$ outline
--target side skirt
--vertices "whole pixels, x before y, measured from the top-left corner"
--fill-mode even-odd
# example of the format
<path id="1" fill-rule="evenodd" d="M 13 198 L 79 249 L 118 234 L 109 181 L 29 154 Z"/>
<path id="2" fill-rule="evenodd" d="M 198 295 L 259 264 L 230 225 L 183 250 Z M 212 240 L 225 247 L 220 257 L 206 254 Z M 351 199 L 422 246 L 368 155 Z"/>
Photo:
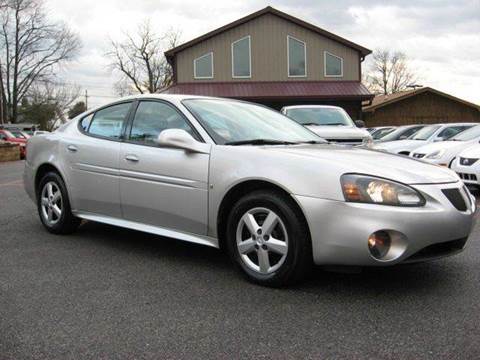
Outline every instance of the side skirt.
<path id="1" fill-rule="evenodd" d="M 212 247 L 219 248 L 218 239 L 212 237 L 194 234 L 166 228 L 144 224 L 136 222 L 111 217 L 107 216 L 84 212 L 71 212 L 78 217 L 83 219 L 131 229 L 144 232 L 194 243 Z"/>

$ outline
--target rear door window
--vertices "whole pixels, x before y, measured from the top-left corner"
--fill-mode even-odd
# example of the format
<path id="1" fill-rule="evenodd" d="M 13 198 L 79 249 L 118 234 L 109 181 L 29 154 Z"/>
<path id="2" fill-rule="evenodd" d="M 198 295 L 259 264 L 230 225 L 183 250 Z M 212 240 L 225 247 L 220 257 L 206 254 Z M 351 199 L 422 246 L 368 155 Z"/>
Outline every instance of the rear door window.
<path id="1" fill-rule="evenodd" d="M 130 109 L 131 103 L 121 103 L 100 110 L 95 113 L 90 123 L 82 124 L 87 118 L 82 119 L 81 126 L 88 126 L 87 133 L 97 136 L 113 139 L 120 139 L 122 132 L 124 122 L 126 119 Z"/>

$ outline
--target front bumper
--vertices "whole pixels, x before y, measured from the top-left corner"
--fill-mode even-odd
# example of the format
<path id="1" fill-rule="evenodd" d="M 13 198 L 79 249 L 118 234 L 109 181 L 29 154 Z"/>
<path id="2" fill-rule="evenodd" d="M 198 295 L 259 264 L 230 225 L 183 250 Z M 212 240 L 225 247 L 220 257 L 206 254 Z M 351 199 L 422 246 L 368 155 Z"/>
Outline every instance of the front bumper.
<path id="1" fill-rule="evenodd" d="M 370 204 L 350 203 L 342 201 L 323 199 L 294 195 L 306 215 L 312 238 L 312 247 L 314 262 L 318 265 L 345 265 L 368 266 L 382 266 L 415 261 L 425 260 L 425 257 L 414 256 L 423 249 L 435 244 L 458 241 L 453 249 L 459 251 L 463 249 L 463 245 L 458 250 L 458 244 L 469 236 L 473 225 L 476 208 L 474 196 L 464 191 L 463 184 L 459 182 L 451 184 L 419 185 L 413 186 L 426 198 L 426 205 L 422 207 L 399 207 Z M 381 230 L 387 230 L 404 234 L 402 251 L 394 258 L 387 260 L 378 260 L 371 255 L 368 246 L 368 239 L 371 234 Z M 458 211 L 441 190 L 453 188 L 461 189 L 467 207 L 467 211 Z M 450 255 L 448 253 L 436 252 L 440 256 Z"/>

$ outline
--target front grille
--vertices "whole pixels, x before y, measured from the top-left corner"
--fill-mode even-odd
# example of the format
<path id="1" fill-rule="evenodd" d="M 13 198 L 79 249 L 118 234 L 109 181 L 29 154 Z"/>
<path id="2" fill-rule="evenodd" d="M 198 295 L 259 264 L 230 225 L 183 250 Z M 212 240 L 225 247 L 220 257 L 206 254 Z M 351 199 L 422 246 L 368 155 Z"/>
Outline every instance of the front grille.
<path id="1" fill-rule="evenodd" d="M 414 153 L 413 156 L 415 158 L 422 158 L 427 154 L 415 153 Z"/>
<path id="2" fill-rule="evenodd" d="M 456 209 L 460 211 L 465 211 L 467 210 L 467 206 L 463 197 L 461 194 L 460 190 L 458 188 L 454 188 L 452 189 L 443 189 L 441 190 L 449 200 Z"/>
<path id="3" fill-rule="evenodd" d="M 466 158 L 460 157 L 459 163 L 464 166 L 470 166 L 474 164 L 478 159 L 472 158 Z"/>
<path id="4" fill-rule="evenodd" d="M 405 260 L 406 263 L 436 258 L 453 254 L 462 250 L 465 246 L 467 238 L 464 238 L 456 240 L 434 244 L 428 246 L 422 249 L 410 257 Z"/>
<path id="5" fill-rule="evenodd" d="M 461 173 L 457 173 L 459 177 L 463 180 L 472 181 L 477 181 L 477 176 L 475 174 Z"/>

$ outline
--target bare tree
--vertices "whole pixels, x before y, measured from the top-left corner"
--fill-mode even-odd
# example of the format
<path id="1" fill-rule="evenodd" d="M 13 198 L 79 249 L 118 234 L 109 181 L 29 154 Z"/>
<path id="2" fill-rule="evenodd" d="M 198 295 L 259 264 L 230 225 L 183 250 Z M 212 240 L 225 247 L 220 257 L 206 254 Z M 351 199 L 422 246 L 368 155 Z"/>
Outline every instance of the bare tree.
<path id="1" fill-rule="evenodd" d="M 3 66 L 1 70 L 3 82 L 2 92 L 5 93 L 8 120 L 15 122 L 18 114 L 18 106 L 34 84 L 39 80 L 46 81 L 52 79 L 58 66 L 72 59 L 76 54 L 80 46 L 79 38 L 63 23 L 48 21 L 42 0 L 6 0 L 5 5 L 1 12 L 0 45 L 0 58 Z"/>
<path id="2" fill-rule="evenodd" d="M 393 51 L 382 49 L 373 51 L 372 62 L 369 68 L 365 79 L 368 87 L 373 92 L 377 94 L 385 94 L 385 95 L 398 92 L 406 89 L 408 85 L 415 83 L 418 79 L 417 75 L 410 69 L 409 60 L 404 53 L 397 51 Z"/>
<path id="3" fill-rule="evenodd" d="M 117 94 L 122 95 L 136 93 L 154 93 L 171 84 L 173 73 L 171 67 L 166 60 L 163 54 L 164 50 L 174 47 L 179 43 L 180 32 L 171 30 L 161 36 L 157 35 L 152 28 L 150 22 L 148 20 L 140 26 L 135 34 L 125 33 L 125 37 L 121 42 L 111 41 L 111 48 L 107 55 L 111 60 L 110 66 L 112 70 L 120 72 L 121 78 L 114 89 Z"/>
<path id="4" fill-rule="evenodd" d="M 30 88 L 29 93 L 25 96 L 21 106 L 19 108 L 19 112 L 28 122 L 39 123 L 41 128 L 45 130 L 51 131 L 61 124 L 65 123 L 68 118 L 68 111 L 79 97 L 81 89 L 76 85 L 69 85 L 61 83 L 55 83 L 48 81 L 46 82 L 38 82 Z"/>

